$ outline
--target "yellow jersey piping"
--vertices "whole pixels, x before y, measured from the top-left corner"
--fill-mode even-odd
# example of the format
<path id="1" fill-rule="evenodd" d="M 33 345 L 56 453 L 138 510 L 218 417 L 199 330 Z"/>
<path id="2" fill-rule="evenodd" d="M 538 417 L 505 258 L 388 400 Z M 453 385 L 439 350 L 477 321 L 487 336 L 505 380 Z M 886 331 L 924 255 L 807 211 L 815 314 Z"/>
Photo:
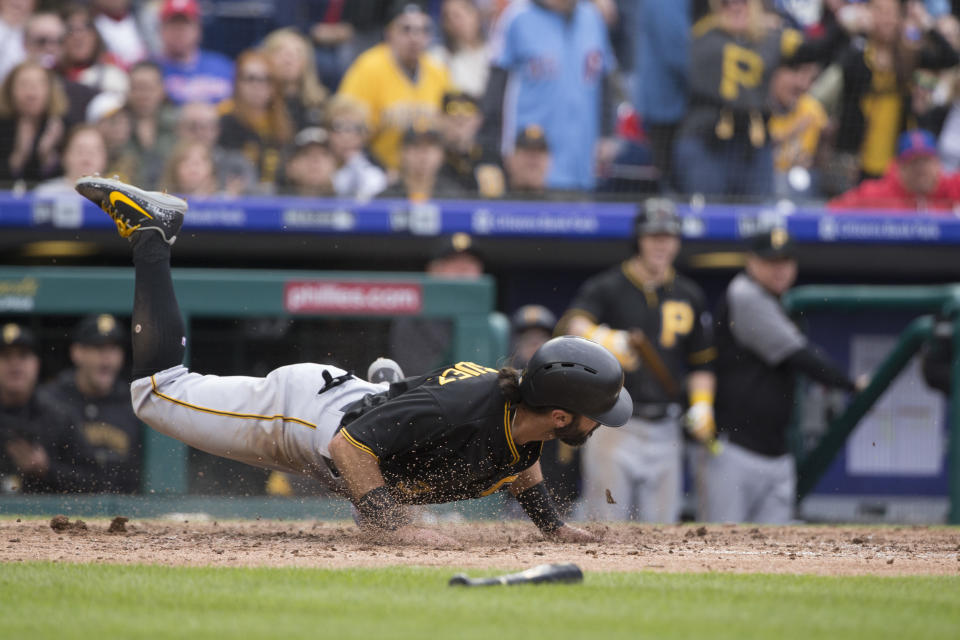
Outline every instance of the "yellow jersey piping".
<path id="1" fill-rule="evenodd" d="M 302 419 L 278 414 L 270 416 L 255 414 L 247 414 L 214 409 L 204 407 L 173 398 L 160 392 L 158 389 L 155 376 L 151 376 L 152 390 L 154 394 L 161 398 L 170 402 L 189 409 L 221 416 L 245 419 L 268 420 L 266 421 L 281 420 L 287 422 L 294 422 L 316 430 L 316 425 Z"/>
<path id="2" fill-rule="evenodd" d="M 505 484 L 514 482 L 518 476 L 518 474 L 516 475 L 508 476 L 498 481 L 491 487 L 481 492 L 480 496 L 484 497 L 488 496 L 497 491 Z"/>
<path id="3" fill-rule="evenodd" d="M 505 403 L 504 408 L 504 427 L 507 444 L 513 457 L 511 465 L 518 463 L 520 460 L 520 456 L 516 447 L 512 434 L 512 423 L 510 413 L 510 407 L 509 403 Z"/>
<path id="4" fill-rule="evenodd" d="M 369 447 L 358 441 L 352 436 L 344 429 L 341 429 L 340 432 L 348 442 L 357 448 L 371 456 L 379 463 L 379 457 Z"/>

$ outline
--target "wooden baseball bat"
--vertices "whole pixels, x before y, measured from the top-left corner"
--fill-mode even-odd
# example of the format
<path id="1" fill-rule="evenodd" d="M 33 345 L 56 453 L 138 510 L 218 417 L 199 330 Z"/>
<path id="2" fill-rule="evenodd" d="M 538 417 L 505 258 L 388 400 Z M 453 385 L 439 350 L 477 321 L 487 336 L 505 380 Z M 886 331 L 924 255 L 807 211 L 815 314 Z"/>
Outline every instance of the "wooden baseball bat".
<path id="1" fill-rule="evenodd" d="M 449 586 L 465 586 L 469 587 L 482 586 L 526 584 L 557 583 L 578 583 L 583 581 L 583 573 L 577 565 L 570 563 L 559 563 L 557 564 L 544 564 L 519 572 L 488 578 L 471 578 L 462 573 L 454 575 L 449 581 Z"/>

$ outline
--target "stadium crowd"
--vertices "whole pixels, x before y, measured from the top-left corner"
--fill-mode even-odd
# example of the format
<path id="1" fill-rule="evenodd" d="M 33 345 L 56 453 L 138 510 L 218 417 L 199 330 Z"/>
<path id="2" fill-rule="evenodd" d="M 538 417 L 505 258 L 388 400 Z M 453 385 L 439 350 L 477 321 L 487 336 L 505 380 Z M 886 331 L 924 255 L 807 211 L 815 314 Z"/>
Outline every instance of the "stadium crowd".
<path id="1" fill-rule="evenodd" d="M 960 22 L 950 0 L 344 0 L 249 2 L 178 0 L 0 0 L 0 187 L 52 196 L 65 191 L 76 176 L 95 171 L 189 196 L 288 194 L 366 199 L 386 195 L 417 200 L 450 197 L 623 197 L 643 192 L 745 199 L 778 197 L 831 202 L 834 207 L 953 209 L 957 198 L 960 163 Z M 912 141 L 898 140 L 907 131 L 917 132 Z"/>

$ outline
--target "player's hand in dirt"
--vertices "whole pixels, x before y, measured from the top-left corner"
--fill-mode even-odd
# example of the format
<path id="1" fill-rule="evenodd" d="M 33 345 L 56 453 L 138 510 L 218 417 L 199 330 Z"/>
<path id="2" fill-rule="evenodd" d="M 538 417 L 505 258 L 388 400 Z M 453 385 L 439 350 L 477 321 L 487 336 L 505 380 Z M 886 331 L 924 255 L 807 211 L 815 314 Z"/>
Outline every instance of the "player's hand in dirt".
<path id="1" fill-rule="evenodd" d="M 586 530 L 568 525 L 564 525 L 555 531 L 549 534 L 545 534 L 546 538 L 551 541 L 558 542 L 574 543 L 599 542 L 601 537 Z"/>

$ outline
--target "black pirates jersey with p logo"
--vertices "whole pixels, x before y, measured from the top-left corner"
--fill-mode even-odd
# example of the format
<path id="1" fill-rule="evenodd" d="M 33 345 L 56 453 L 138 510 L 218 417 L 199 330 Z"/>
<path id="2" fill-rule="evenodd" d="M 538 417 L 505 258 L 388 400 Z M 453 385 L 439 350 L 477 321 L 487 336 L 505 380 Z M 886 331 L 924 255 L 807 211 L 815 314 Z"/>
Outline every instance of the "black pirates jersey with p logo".
<path id="1" fill-rule="evenodd" d="M 684 378 L 692 370 L 711 368 L 716 355 L 712 340 L 712 318 L 707 310 L 705 295 L 694 282 L 675 273 L 662 286 L 652 287 L 636 278 L 627 261 L 587 280 L 576 295 L 567 316 L 581 315 L 598 324 L 603 324 L 617 330 L 641 329 L 682 392 Z M 634 401 L 636 414 L 641 404 L 683 403 L 681 395 L 671 397 L 649 368 L 641 364 L 638 370 L 626 373 L 625 385 Z"/>

